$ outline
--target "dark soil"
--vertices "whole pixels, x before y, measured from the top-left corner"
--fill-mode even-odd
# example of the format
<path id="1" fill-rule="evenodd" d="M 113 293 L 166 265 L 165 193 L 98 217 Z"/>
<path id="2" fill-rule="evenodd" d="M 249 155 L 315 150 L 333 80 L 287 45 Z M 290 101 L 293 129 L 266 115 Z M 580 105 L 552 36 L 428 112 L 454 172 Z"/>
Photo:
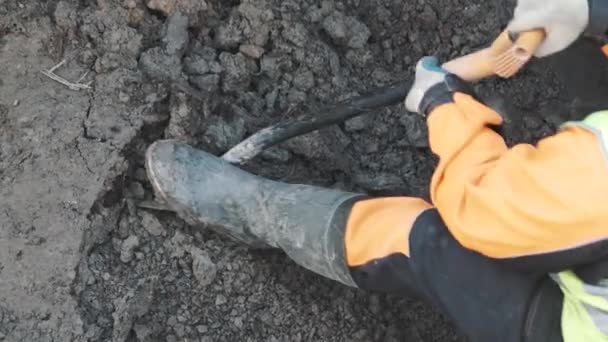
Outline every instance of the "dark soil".
<path id="1" fill-rule="evenodd" d="M 281 253 L 254 251 L 223 238 L 202 227 L 191 227 L 170 213 L 139 210 L 134 202 L 153 197 L 143 169 L 143 151 L 155 139 L 175 137 L 219 155 L 258 129 L 315 108 L 402 79 L 411 79 L 416 61 L 426 54 L 445 60 L 487 46 L 507 23 L 514 1 L 426 0 L 358 0 L 336 1 L 304 0 L 96 0 L 64 1 L 4 0 L 0 8 L 0 341 L 392 341 L 462 341 L 450 324 L 430 306 L 406 298 L 368 293 L 347 288 L 298 267 Z M 285 142 L 267 151 L 244 167 L 248 170 L 275 179 L 385 195 L 425 195 L 436 160 L 429 150 L 424 121 L 399 105 Z M 506 117 L 505 134 L 509 142 L 532 142 L 554 131 L 581 104 L 578 92 L 566 92 L 553 72 L 556 62 L 551 58 L 534 62 L 513 80 L 486 80 L 477 85 L 480 95 Z M 73 91 L 39 73 L 64 59 L 67 63 L 55 72 L 74 82 L 87 71 L 83 83 L 91 81 L 92 90 Z"/>

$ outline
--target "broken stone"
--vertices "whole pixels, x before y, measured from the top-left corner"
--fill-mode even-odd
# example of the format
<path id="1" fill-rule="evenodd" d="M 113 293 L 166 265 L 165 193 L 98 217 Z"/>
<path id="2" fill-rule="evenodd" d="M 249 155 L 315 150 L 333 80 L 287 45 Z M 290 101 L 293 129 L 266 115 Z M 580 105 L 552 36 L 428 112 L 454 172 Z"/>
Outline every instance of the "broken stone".
<path id="1" fill-rule="evenodd" d="M 228 122 L 222 117 L 218 117 L 207 129 L 204 135 L 204 140 L 211 145 L 216 147 L 219 151 L 226 151 L 238 143 L 244 138 L 246 131 L 245 126 L 245 122 L 243 118 L 235 115 L 232 121 Z"/>
<path id="2" fill-rule="evenodd" d="M 345 16 L 340 12 L 336 11 L 329 16 L 324 19 L 322 26 L 325 31 L 332 39 L 336 44 L 342 44 L 346 38 L 346 25 Z"/>
<path id="3" fill-rule="evenodd" d="M 146 341 L 152 334 L 152 329 L 147 326 L 148 325 L 140 324 L 135 324 L 133 328 L 134 331 L 136 336 L 139 341 Z"/>
<path id="4" fill-rule="evenodd" d="M 154 215 L 150 213 L 145 211 L 141 211 L 142 226 L 145 230 L 153 236 L 159 236 L 164 235 L 165 231 L 162 225 L 158 219 Z"/>
<path id="5" fill-rule="evenodd" d="M 171 239 L 166 240 L 163 244 L 168 251 L 171 257 L 180 259 L 184 257 L 186 250 L 184 246 L 191 242 L 191 238 L 178 231 L 176 231 L 174 235 Z"/>
<path id="6" fill-rule="evenodd" d="M 284 28 L 282 34 L 285 39 L 295 45 L 299 47 L 305 47 L 307 40 L 308 40 L 307 35 L 307 30 L 305 26 L 301 23 L 285 23 Z"/>
<path id="7" fill-rule="evenodd" d="M 143 52 L 140 61 L 140 65 L 143 71 L 153 79 L 162 79 L 160 80 L 168 79 L 173 80 L 178 79 L 181 74 L 181 61 L 178 55 L 168 55 L 163 52 L 160 47 L 156 47 Z"/>
<path id="8" fill-rule="evenodd" d="M 349 36 L 347 44 L 348 47 L 356 49 L 363 48 L 366 44 L 371 35 L 371 32 L 367 26 L 363 23 L 354 17 L 347 17 L 346 20 L 347 31 Z"/>
<path id="9" fill-rule="evenodd" d="M 245 55 L 251 58 L 256 59 L 260 59 L 262 55 L 263 55 L 265 51 L 262 47 L 254 45 L 248 44 L 244 44 L 239 47 L 239 51 Z"/>
<path id="10" fill-rule="evenodd" d="M 245 37 L 243 31 L 242 23 L 241 19 L 236 16 L 230 16 L 230 18 L 217 28 L 217 32 L 215 36 L 215 41 L 221 48 L 225 49 L 229 49 L 234 48 L 244 41 Z"/>
<path id="11" fill-rule="evenodd" d="M 342 12 L 336 11 L 323 20 L 322 26 L 326 33 L 331 37 L 333 42 L 338 45 L 345 45 L 351 48 L 356 49 L 364 47 L 371 35 L 371 32 L 367 26 L 355 17 L 349 16 L 345 16 Z"/>
<path id="12" fill-rule="evenodd" d="M 68 2 L 64 1 L 61 1 L 57 3 L 55 11 L 53 15 L 54 15 L 55 22 L 59 28 L 63 30 L 67 30 L 75 26 L 76 24 L 77 13 L 77 9 L 72 5 Z"/>
<path id="13" fill-rule="evenodd" d="M 127 263 L 131 261 L 133 257 L 133 252 L 136 247 L 139 246 L 139 240 L 137 236 L 133 235 L 132 235 L 122 242 L 120 253 L 120 260 L 125 263 Z"/>
<path id="14" fill-rule="evenodd" d="M 281 75 L 283 71 L 288 69 L 292 67 L 292 63 L 289 57 L 284 55 L 274 54 L 267 54 L 262 57 L 260 64 L 261 71 L 269 76 L 274 79 L 278 79 Z"/>
<path id="15" fill-rule="evenodd" d="M 301 90 L 308 90 L 312 88 L 314 86 L 315 82 L 313 72 L 307 69 L 306 69 L 299 71 L 295 76 L 293 81 L 293 85 L 297 88 Z"/>
<path id="16" fill-rule="evenodd" d="M 219 58 L 223 71 L 222 90 L 226 92 L 243 90 L 248 88 L 253 74 L 257 68 L 254 62 L 247 58 L 241 53 L 234 54 L 223 52 Z"/>
<path id="17" fill-rule="evenodd" d="M 176 3 L 176 0 L 151 0 L 147 2 L 147 7 L 153 10 L 156 10 L 161 12 L 166 16 L 170 15 L 174 11 Z"/>
<path id="18" fill-rule="evenodd" d="M 348 132 L 352 132 L 361 131 L 369 127 L 370 121 L 370 117 L 366 115 L 361 115 L 348 120 L 345 123 L 345 130 Z"/>
<path id="19" fill-rule="evenodd" d="M 413 115 L 401 115 L 399 118 L 399 122 L 405 127 L 406 131 L 405 137 L 411 146 L 418 147 L 428 147 L 429 144 L 428 139 L 428 132 L 423 118 L 419 116 Z"/>
<path id="20" fill-rule="evenodd" d="M 194 0 L 196 1 L 188 0 L 149 0 L 147 3 L 147 7 L 153 10 L 159 11 L 165 16 L 169 16 L 178 10 L 184 14 L 188 17 L 191 25 L 196 25 L 198 22 L 197 14 L 201 11 L 204 11 L 208 9 L 208 3 L 204 0 Z"/>
<path id="21" fill-rule="evenodd" d="M 209 73 L 210 71 L 209 63 L 205 59 L 188 56 L 184 60 L 184 70 L 187 74 L 192 75 L 203 75 Z"/>
<path id="22" fill-rule="evenodd" d="M 165 36 L 162 38 L 165 45 L 165 52 L 170 55 L 176 54 L 178 55 L 182 55 L 188 43 L 189 38 L 188 35 L 188 18 L 180 13 L 181 12 L 177 11 L 169 17 L 167 21 L 167 27 Z"/>
<path id="23" fill-rule="evenodd" d="M 198 248 L 192 247 L 190 251 L 193 261 L 192 262 L 192 271 L 194 276 L 198 282 L 201 286 L 205 287 L 211 284 L 214 280 L 216 276 L 217 272 L 217 267 L 212 261 L 206 252 Z"/>
<path id="24" fill-rule="evenodd" d="M 220 294 L 216 296 L 215 305 L 218 306 L 225 304 L 228 302 L 225 296 L 224 296 Z"/>
<path id="25" fill-rule="evenodd" d="M 220 76 L 216 74 L 210 74 L 208 75 L 191 77 L 190 80 L 198 89 L 204 92 L 211 93 L 216 92 L 219 88 L 220 80 Z"/>

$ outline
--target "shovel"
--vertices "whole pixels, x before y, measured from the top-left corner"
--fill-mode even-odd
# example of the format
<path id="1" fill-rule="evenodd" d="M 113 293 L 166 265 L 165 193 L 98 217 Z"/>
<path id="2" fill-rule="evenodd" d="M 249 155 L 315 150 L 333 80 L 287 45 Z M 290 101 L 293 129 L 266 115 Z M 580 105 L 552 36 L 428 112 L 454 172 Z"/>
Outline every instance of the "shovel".
<path id="1" fill-rule="evenodd" d="M 363 95 L 326 106 L 318 111 L 293 119 L 264 128 L 249 137 L 222 155 L 223 159 L 235 165 L 243 165 L 266 149 L 296 136 L 302 135 L 364 114 L 373 113 L 376 109 L 395 105 L 403 102 L 412 85 L 412 81 L 401 81 Z M 541 30 L 534 30 L 521 33 L 515 36 L 506 31 L 502 32 L 489 47 L 444 63 L 442 67 L 448 71 L 457 75 L 467 82 L 476 82 L 487 77 L 496 76 L 503 78 L 509 78 L 516 74 L 532 57 L 545 38 L 545 32 Z M 143 201 L 137 206 L 155 210 L 169 210 L 162 203 Z"/>

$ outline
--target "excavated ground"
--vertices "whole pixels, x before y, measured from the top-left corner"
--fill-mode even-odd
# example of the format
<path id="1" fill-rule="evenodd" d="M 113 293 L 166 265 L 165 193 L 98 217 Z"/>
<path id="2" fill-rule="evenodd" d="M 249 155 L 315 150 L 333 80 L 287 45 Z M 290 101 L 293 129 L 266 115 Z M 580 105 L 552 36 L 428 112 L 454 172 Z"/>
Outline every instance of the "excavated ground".
<path id="1" fill-rule="evenodd" d="M 153 140 L 174 136 L 218 155 L 265 125 L 397 80 L 412 78 L 415 61 L 427 54 L 446 60 L 488 45 L 507 22 L 514 1 L 430 0 L 405 1 L 401 0 L 79 0 L 1 0 L 0 5 L 0 341 L 386 341 L 462 341 L 448 321 L 428 305 L 406 298 L 368 293 L 344 287 L 301 269 L 279 252 L 252 251 L 200 227 L 190 227 L 170 213 L 139 210 L 134 203 L 153 196 L 143 168 L 142 153 Z M 248 164 L 247 169 L 270 178 L 373 193 L 424 196 L 436 161 L 429 151 L 424 121 L 397 106 L 282 143 Z M 552 132 L 581 103 L 576 94 L 565 92 L 553 72 L 552 58 L 534 62 L 514 80 L 486 80 L 477 86 L 483 97 L 506 117 L 505 133 L 509 142 L 532 142 Z M 91 82 L 91 89 L 76 92 L 40 73 L 65 59 L 66 63 L 55 72 L 69 81 Z M 585 78 L 584 84 L 601 81 Z"/>

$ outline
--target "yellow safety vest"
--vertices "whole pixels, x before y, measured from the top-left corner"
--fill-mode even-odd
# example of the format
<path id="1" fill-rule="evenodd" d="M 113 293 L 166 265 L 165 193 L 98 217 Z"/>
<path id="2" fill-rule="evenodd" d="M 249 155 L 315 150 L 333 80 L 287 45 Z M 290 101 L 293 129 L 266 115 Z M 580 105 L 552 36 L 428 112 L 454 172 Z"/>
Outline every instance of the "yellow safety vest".
<path id="1" fill-rule="evenodd" d="M 564 296 L 564 300 L 561 321 L 564 342 L 608 342 L 608 280 L 598 285 L 585 284 L 573 271 L 568 270 L 557 274 L 552 274 L 552 278 L 558 283 Z M 564 124 L 584 127 L 594 132 L 601 142 L 604 156 L 608 163 L 608 111 L 602 111 L 591 114 L 581 122 L 571 122 Z"/>

